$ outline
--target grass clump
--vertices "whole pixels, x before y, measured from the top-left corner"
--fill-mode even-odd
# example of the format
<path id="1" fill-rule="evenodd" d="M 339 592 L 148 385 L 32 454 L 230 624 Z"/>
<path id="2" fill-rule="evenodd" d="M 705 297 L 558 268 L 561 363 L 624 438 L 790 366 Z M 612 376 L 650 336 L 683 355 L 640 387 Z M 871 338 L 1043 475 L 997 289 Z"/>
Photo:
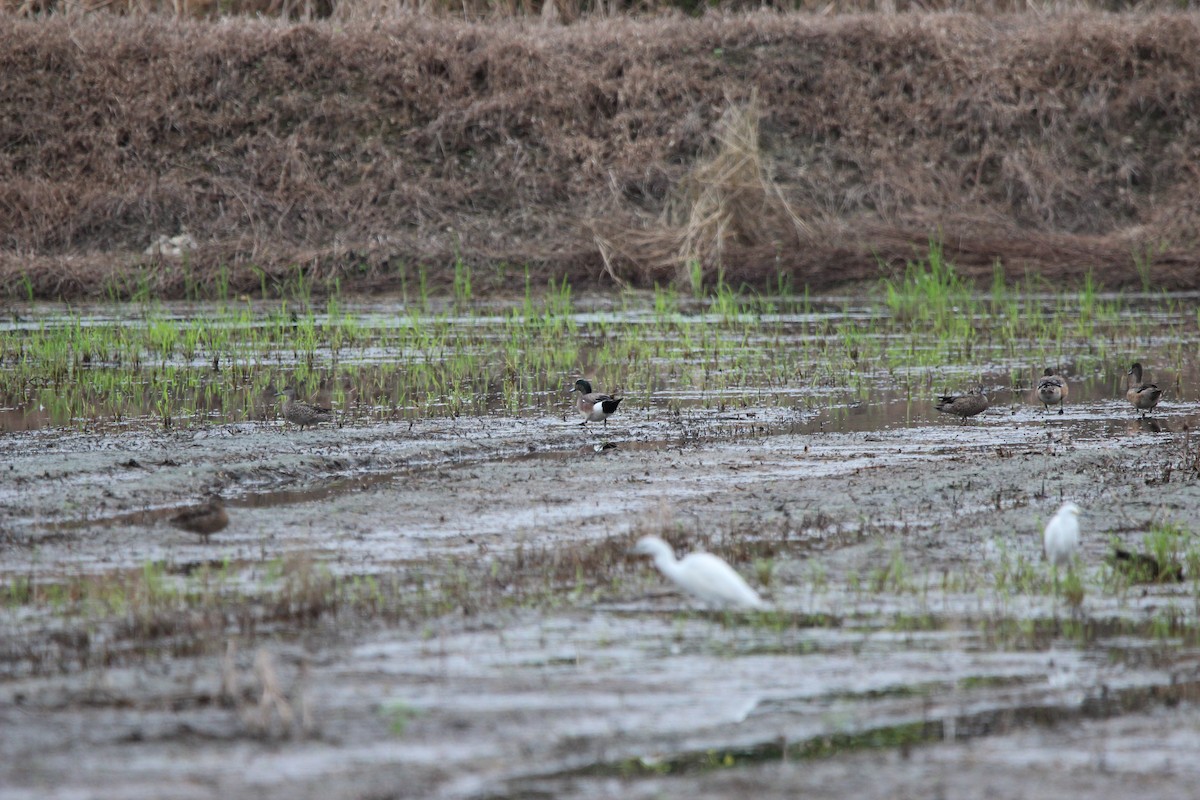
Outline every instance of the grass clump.
<path id="1" fill-rule="evenodd" d="M 931 240 L 927 256 L 924 260 L 907 263 L 903 277 L 898 279 L 885 278 L 883 284 L 886 304 L 895 319 L 903 323 L 925 325 L 935 334 L 962 335 L 961 321 L 976 315 L 978 305 L 974 288 L 966 283 L 944 257 L 942 244 Z"/>

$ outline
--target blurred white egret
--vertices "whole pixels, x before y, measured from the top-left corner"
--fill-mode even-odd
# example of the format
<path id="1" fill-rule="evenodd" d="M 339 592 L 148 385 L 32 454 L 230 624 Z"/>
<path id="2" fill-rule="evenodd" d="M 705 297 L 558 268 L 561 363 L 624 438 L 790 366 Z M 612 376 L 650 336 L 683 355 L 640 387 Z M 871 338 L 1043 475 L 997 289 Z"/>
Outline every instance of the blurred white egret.
<path id="1" fill-rule="evenodd" d="M 762 609 L 768 607 L 759 596 L 730 565 L 715 555 L 702 552 L 690 553 L 680 560 L 676 559 L 670 546 L 658 536 L 646 536 L 641 538 L 633 548 L 633 552 L 652 556 L 656 567 L 667 577 L 687 593 L 710 605 Z"/>
<path id="2" fill-rule="evenodd" d="M 1079 549 L 1079 528 L 1078 517 L 1080 510 L 1076 504 L 1068 501 L 1064 503 L 1046 525 L 1044 532 L 1044 555 L 1055 566 L 1067 565 Z"/>

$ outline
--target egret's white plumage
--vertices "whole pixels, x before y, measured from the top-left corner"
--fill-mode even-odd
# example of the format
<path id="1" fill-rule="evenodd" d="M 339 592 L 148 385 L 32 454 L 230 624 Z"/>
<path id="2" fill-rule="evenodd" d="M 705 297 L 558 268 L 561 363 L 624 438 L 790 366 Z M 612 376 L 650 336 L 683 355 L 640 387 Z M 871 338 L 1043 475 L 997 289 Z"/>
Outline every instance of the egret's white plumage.
<path id="1" fill-rule="evenodd" d="M 727 606 L 762 609 L 768 607 L 759 596 L 730 565 L 715 555 L 702 552 L 690 553 L 680 560 L 676 559 L 670 546 L 658 536 L 646 536 L 641 538 L 633 548 L 633 552 L 652 556 L 656 567 L 668 578 L 687 593 L 712 606 Z"/>
<path id="2" fill-rule="evenodd" d="M 1078 517 L 1080 510 L 1076 504 L 1068 501 L 1064 503 L 1046 525 L 1044 532 L 1044 552 L 1047 559 L 1055 566 L 1067 565 L 1078 550 L 1080 539 Z"/>

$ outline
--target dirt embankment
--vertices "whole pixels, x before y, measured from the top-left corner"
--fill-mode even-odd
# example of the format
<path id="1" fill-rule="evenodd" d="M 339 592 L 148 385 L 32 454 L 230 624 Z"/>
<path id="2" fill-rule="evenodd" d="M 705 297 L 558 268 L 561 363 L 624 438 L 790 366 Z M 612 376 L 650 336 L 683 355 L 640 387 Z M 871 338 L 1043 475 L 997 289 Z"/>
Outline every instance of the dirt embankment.
<path id="1" fill-rule="evenodd" d="M 318 284 L 337 279 L 342 288 L 394 288 L 426 266 L 435 282 L 458 255 L 475 266 L 475 287 L 524 280 L 520 265 L 582 281 L 669 281 L 689 255 L 732 279 L 773 284 L 780 272 L 814 288 L 876 276 L 879 256 L 894 266 L 923 252 L 930 236 L 943 238 L 948 256 L 966 272 L 988 277 L 997 259 L 1014 278 L 1036 270 L 1054 281 L 1094 272 L 1108 285 L 1200 286 L 1195 234 L 1200 214 L 1200 19 L 1192 15 L 1009 17 L 930 15 L 813 17 L 764 15 L 586 22 L 570 26 L 400 18 L 388 22 L 291 24 L 274 21 L 169 21 L 155 18 L 9 19 L 0 36 L 0 291 L 17 296 L 127 295 L 139 290 L 170 296 L 281 285 L 300 268 Z M 183 257 L 144 253 L 153 240 L 187 233 Z"/>

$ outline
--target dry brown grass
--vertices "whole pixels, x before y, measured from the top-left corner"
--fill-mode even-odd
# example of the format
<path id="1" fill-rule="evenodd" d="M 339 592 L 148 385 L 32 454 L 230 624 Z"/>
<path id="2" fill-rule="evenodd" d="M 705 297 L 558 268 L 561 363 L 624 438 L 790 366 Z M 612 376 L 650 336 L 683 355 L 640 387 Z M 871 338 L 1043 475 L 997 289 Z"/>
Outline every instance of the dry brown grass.
<path id="1" fill-rule="evenodd" d="M 547 24 L 571 23 L 585 18 L 672 13 L 699 14 L 714 8 L 726 12 L 768 10 L 822 14 L 873 13 L 890 14 L 913 12 L 952 11 L 987 14 L 1060 12 L 1070 10 L 1129 11 L 1178 10 L 1180 3 L 1170 0 L 722 0 L 716 4 L 705 0 L 501 0 L 0 0 L 0 10 L 24 16 L 55 14 L 75 15 L 109 13 L 124 15 L 161 14 L 184 18 L 254 15 L 306 21 L 333 17 L 342 20 L 383 19 L 416 14 L 435 17 L 455 17 L 479 20 L 503 18 L 535 18 Z"/>
<path id="2" fill-rule="evenodd" d="M 12 295 L 95 296 L 142 277 L 152 292 L 180 296 L 188 284 L 212 288 L 223 264 L 236 292 L 284 281 L 298 263 L 315 280 L 368 289 L 389 288 L 418 263 L 440 271 L 460 255 L 475 264 L 530 264 L 537 273 L 603 281 L 611 277 L 641 283 L 674 278 L 687 256 L 722 265 L 728 280 L 766 283 L 782 272 L 815 287 L 876 276 L 878 257 L 891 265 L 924 252 L 929 236 L 940 236 L 961 271 L 989 275 L 995 258 L 1018 277 L 1033 269 L 1056 279 L 1095 270 L 1110 284 L 1141 285 L 1131 253 L 1160 251 L 1152 272 L 1156 284 L 1197 286 L 1197 199 L 1200 195 L 1200 26 L 1195 15 L 884 15 L 823 17 L 759 13 L 726 17 L 589 20 L 567 27 L 512 22 L 472 23 L 412 14 L 375 22 L 293 24 L 271 20 L 195 21 L 142 16 L 4 18 L 0 44 L 0 290 Z M 198 242 L 187 260 L 142 254 L 156 237 L 186 231 Z"/>
<path id="3" fill-rule="evenodd" d="M 716 124 L 715 152 L 699 158 L 668 199 L 659 217 L 634 230 L 605 230 L 603 221 L 597 227 L 596 238 L 606 262 L 606 270 L 615 277 L 614 260 L 618 255 L 637 265 L 640 284 L 674 281 L 684 284 L 694 280 L 689 266 L 696 262 L 705 281 L 710 285 L 722 279 L 730 248 L 771 248 L 777 253 L 806 244 L 814 234 L 813 227 L 794 213 L 782 191 L 768 173 L 759 139 L 759 128 L 762 112 L 754 91 L 746 105 L 728 107 Z"/>

